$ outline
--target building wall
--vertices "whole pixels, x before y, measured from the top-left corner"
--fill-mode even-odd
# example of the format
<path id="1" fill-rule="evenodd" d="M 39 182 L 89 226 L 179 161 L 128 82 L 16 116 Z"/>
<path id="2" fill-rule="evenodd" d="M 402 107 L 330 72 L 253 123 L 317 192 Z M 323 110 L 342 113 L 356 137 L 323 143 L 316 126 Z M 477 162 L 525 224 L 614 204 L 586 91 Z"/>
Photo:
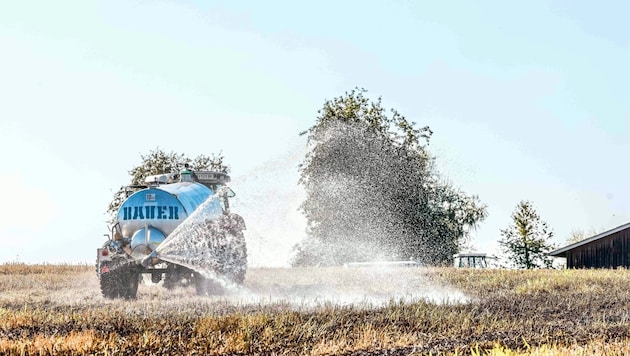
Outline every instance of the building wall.
<path id="1" fill-rule="evenodd" d="M 609 268 L 626 267 L 630 268 L 630 229 L 626 229 L 584 245 L 575 248 L 571 250 L 567 251 L 567 268 Z"/>

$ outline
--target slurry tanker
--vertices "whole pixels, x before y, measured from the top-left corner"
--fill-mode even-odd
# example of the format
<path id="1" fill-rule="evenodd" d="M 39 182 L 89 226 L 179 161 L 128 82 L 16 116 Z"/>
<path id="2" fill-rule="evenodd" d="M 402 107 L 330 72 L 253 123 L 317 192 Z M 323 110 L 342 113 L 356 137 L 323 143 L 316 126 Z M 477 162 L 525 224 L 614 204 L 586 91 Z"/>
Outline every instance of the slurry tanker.
<path id="1" fill-rule="evenodd" d="M 132 299 L 136 297 L 140 277 L 144 274 L 150 274 L 153 284 L 162 281 L 164 287 L 170 289 L 180 285 L 194 285 L 199 295 L 219 293 L 226 284 L 241 284 L 245 276 L 247 264 L 247 253 L 243 231 L 245 227 L 244 220 L 238 215 L 230 212 L 228 199 L 234 196 L 234 192 L 226 185 L 231 180 L 227 174 L 211 171 L 190 171 L 187 165 L 180 173 L 153 175 L 145 179 L 145 185 L 130 187 L 130 194 L 120 206 L 108 239 L 97 251 L 96 268 L 102 294 L 105 298 L 119 298 Z"/>

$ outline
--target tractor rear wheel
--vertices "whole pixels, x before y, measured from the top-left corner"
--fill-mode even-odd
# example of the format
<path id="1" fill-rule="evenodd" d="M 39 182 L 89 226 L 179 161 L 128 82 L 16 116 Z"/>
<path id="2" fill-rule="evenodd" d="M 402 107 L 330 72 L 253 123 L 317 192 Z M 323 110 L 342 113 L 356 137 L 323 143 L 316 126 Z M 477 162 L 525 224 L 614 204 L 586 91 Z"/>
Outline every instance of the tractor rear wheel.
<path id="1" fill-rule="evenodd" d="M 104 273 L 102 271 L 99 276 L 101 293 L 105 298 L 109 299 L 122 298 L 130 300 L 136 298 L 139 281 L 139 273 L 135 267 L 124 265 L 112 266 L 108 266 L 109 271 Z"/>

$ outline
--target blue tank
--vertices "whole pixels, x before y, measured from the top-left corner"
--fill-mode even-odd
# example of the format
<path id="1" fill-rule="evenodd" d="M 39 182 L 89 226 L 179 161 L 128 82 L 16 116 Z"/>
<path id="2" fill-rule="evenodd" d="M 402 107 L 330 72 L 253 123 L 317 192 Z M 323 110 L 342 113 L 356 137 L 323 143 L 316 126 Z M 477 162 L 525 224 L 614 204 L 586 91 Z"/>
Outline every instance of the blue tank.
<path id="1" fill-rule="evenodd" d="M 130 247 L 133 256 L 140 256 L 149 254 L 202 204 L 207 201 L 204 207 L 204 218 L 213 219 L 224 214 L 220 199 L 208 199 L 216 193 L 203 184 L 195 182 L 180 182 L 150 187 L 136 192 L 125 200 L 118 210 L 117 219 L 122 237 L 130 239 Z"/>

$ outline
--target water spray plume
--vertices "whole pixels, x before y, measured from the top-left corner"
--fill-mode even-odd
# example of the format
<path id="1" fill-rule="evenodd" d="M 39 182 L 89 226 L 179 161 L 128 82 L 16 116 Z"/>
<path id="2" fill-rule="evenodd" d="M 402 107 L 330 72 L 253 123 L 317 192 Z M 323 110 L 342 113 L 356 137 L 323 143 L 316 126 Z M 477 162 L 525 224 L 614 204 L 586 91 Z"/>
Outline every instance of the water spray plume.
<path id="1" fill-rule="evenodd" d="M 306 153 L 306 144 L 295 146 L 285 154 L 233 179 L 232 184 L 238 192 L 231 205 L 232 209 L 242 215 L 247 223 L 246 238 L 250 271 L 242 287 L 230 289 L 232 294 L 222 297 L 235 302 L 288 302 L 301 305 L 313 305 L 322 303 L 380 305 L 396 300 L 408 302 L 423 299 L 435 302 L 454 301 L 459 302 L 467 300 L 461 292 L 435 285 L 420 275 L 422 268 L 382 267 L 341 268 L 337 267 L 307 269 L 301 268 L 288 268 L 294 256 L 294 247 L 299 244 L 310 248 L 309 252 L 320 255 L 306 256 L 317 259 L 325 265 L 339 265 L 345 262 L 362 261 L 389 261 L 404 257 L 408 260 L 412 249 L 413 260 L 420 262 L 441 248 L 423 240 L 398 248 L 412 232 L 401 204 L 407 202 L 416 182 L 405 181 L 407 167 L 391 159 L 392 152 L 383 149 L 383 141 L 361 134 L 353 128 L 336 127 L 323 133 L 320 137 L 329 147 L 328 151 L 314 151 L 312 143 L 308 148 L 311 155 L 330 156 L 332 165 L 312 169 L 304 187 L 298 184 L 298 168 Z M 214 194 L 168 236 L 155 251 L 157 257 L 165 261 L 187 267 L 229 288 L 231 284 L 216 273 L 222 249 L 232 243 L 229 237 L 216 242 L 208 242 L 208 223 L 222 213 L 216 209 L 218 197 Z M 312 216 L 336 215 L 334 223 L 307 228 L 307 221 L 300 207 L 308 197 L 304 210 Z M 415 227 L 415 233 L 430 226 Z M 268 284 L 263 283 L 265 279 L 273 279 Z"/>
<path id="2" fill-rule="evenodd" d="M 224 214 L 220 201 L 221 197 L 225 195 L 226 187 L 222 187 L 205 201 L 162 242 L 155 250 L 153 255 L 161 260 L 190 268 L 204 277 L 219 283 L 224 287 L 234 288 L 235 282 L 243 282 L 246 265 L 246 252 L 245 241 L 241 239 L 235 231 L 240 227 L 233 216 Z"/>
<path id="3" fill-rule="evenodd" d="M 232 202 L 233 209 L 244 217 L 248 229 L 244 231 L 248 248 L 248 262 L 250 267 L 289 267 L 294 253 L 294 246 L 306 238 L 306 219 L 298 208 L 305 198 L 304 189 L 298 185 L 298 165 L 305 153 L 304 142 L 299 142 L 288 149 L 285 153 L 233 178 L 232 183 L 237 193 Z"/>

